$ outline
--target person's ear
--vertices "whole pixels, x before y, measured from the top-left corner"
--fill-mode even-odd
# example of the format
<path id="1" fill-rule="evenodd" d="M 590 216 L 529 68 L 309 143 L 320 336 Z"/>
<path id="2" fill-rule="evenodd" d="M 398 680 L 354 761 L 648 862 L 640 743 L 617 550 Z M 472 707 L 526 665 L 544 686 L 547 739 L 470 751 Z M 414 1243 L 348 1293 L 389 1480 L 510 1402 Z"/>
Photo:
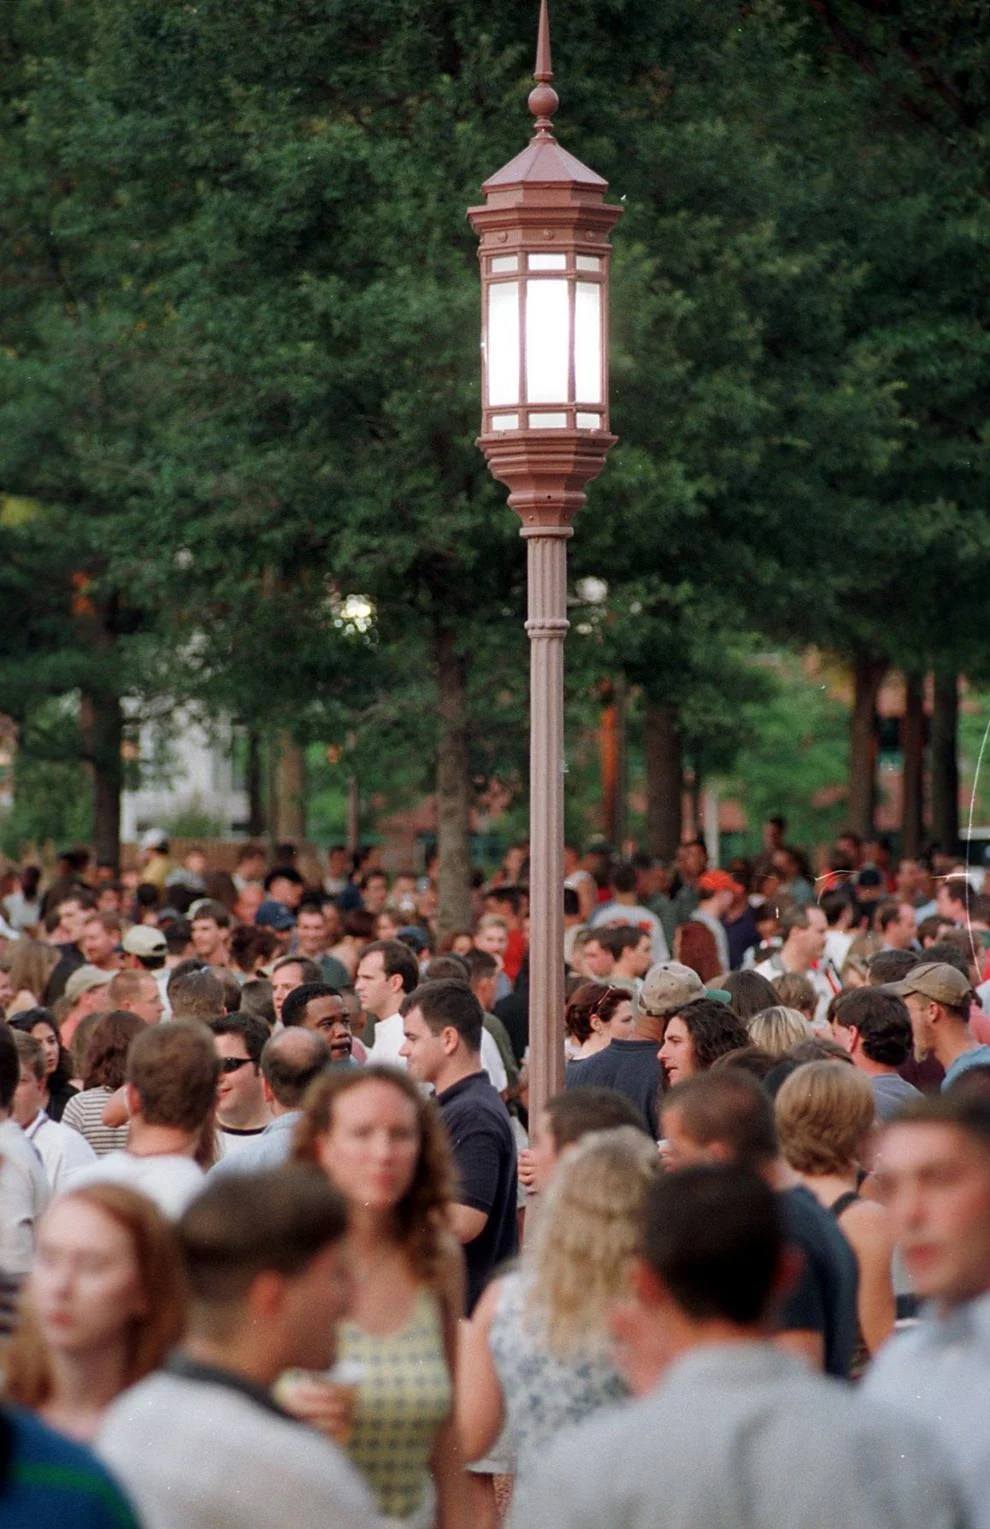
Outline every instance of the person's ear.
<path id="1" fill-rule="evenodd" d="M 263 1097 L 267 1105 L 271 1105 L 275 1101 L 275 1097 L 268 1080 L 262 1071 L 261 1076 Z"/>
<path id="2" fill-rule="evenodd" d="M 440 1036 L 445 1054 L 449 1056 L 453 1054 L 457 1049 L 461 1039 L 460 1034 L 454 1026 L 446 1026 L 442 1031 Z"/>
<path id="3" fill-rule="evenodd" d="M 249 1321 L 261 1322 L 270 1321 L 277 1317 L 283 1303 L 287 1281 L 285 1275 L 273 1270 L 264 1270 L 257 1274 L 247 1290 L 246 1303 Z"/>
<path id="4" fill-rule="evenodd" d="M 128 1117 L 132 1118 L 140 1113 L 141 1103 L 139 1092 L 133 1083 L 125 1083 L 123 1090 L 123 1098 Z"/>
<path id="5" fill-rule="evenodd" d="M 634 1257 L 631 1262 L 629 1275 L 630 1289 L 635 1300 L 642 1306 L 648 1309 L 654 1309 L 666 1305 L 669 1299 L 667 1288 L 661 1277 L 647 1261 L 640 1257 Z"/>

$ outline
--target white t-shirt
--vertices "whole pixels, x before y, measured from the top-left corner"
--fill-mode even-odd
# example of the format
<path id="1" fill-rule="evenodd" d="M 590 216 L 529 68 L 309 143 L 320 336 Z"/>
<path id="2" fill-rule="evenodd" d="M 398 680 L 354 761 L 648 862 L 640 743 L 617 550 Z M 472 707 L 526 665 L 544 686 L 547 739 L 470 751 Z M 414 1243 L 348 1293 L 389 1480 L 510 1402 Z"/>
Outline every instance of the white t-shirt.
<path id="1" fill-rule="evenodd" d="M 216 1138 L 220 1160 L 234 1158 L 255 1144 L 267 1127 L 263 1126 L 248 1130 L 232 1130 L 223 1126 L 217 1122 Z"/>
<path id="2" fill-rule="evenodd" d="M 53 1120 L 41 1109 L 30 1125 L 24 1128 L 25 1135 L 40 1156 L 48 1182 L 53 1194 L 58 1194 L 67 1187 L 66 1179 L 75 1169 L 82 1169 L 97 1162 L 97 1157 L 91 1146 L 79 1132 Z"/>
<path id="3" fill-rule="evenodd" d="M 108 1182 L 122 1184 L 149 1197 L 169 1219 L 177 1220 L 203 1186 L 204 1171 L 189 1157 L 178 1154 L 139 1156 L 125 1150 L 112 1152 L 101 1158 L 93 1165 L 70 1175 L 67 1187 L 76 1188 L 95 1183 Z"/>
<path id="4" fill-rule="evenodd" d="M 659 919 L 651 910 L 641 905 L 626 905 L 613 900 L 596 908 L 589 921 L 590 928 L 631 926 L 651 935 L 651 960 L 655 963 L 671 959 L 668 944 Z"/>
<path id="5" fill-rule="evenodd" d="M 373 1529 L 381 1523 L 366 1485 L 340 1450 L 316 1431 L 269 1408 L 234 1386 L 158 1371 L 124 1392 L 108 1411 L 96 1442 L 97 1452 L 126 1488 L 146 1529 L 272 1529 L 286 1523 L 294 1529 Z"/>
<path id="6" fill-rule="evenodd" d="M 385 1063 L 405 1068 L 407 1060 L 399 1055 L 399 1051 L 404 1042 L 404 1023 L 402 1015 L 397 1013 L 375 1024 L 374 1042 L 368 1053 L 368 1065 L 379 1065 Z M 508 1078 L 496 1043 L 487 1030 L 482 1030 L 481 1063 L 496 1091 L 503 1092 L 508 1086 Z"/>
<path id="7" fill-rule="evenodd" d="M 22 1275 L 29 1271 L 34 1257 L 36 1225 L 50 1198 L 50 1192 L 41 1158 L 20 1127 L 11 1118 L 0 1122 L 0 1270 L 9 1275 Z"/>

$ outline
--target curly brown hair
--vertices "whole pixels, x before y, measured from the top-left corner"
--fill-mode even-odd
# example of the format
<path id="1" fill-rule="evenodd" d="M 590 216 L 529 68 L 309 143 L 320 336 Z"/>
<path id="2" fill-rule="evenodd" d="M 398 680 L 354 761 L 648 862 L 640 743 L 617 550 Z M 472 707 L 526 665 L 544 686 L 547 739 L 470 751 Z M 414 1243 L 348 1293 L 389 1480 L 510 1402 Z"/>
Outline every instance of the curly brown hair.
<path id="1" fill-rule="evenodd" d="M 116 1089 L 124 1083 L 127 1054 L 132 1041 L 146 1029 L 143 1021 L 129 1011 L 115 1010 L 101 1016 L 92 1027 L 85 1056 L 83 1083 L 85 1090 L 100 1087 Z"/>
<path id="2" fill-rule="evenodd" d="M 437 1287 L 442 1283 L 449 1244 L 447 1213 L 453 1197 L 453 1164 L 449 1144 L 434 1102 L 424 1096 L 407 1074 L 394 1067 L 377 1066 L 372 1069 L 351 1069 L 334 1071 L 316 1080 L 305 1097 L 302 1118 L 296 1128 L 292 1154 L 295 1161 L 319 1165 L 318 1143 L 331 1129 L 334 1107 L 340 1097 L 370 1083 L 388 1083 L 407 1099 L 415 1111 L 419 1134 L 419 1150 L 412 1182 L 395 1209 L 396 1238 L 406 1255 L 415 1276 Z"/>

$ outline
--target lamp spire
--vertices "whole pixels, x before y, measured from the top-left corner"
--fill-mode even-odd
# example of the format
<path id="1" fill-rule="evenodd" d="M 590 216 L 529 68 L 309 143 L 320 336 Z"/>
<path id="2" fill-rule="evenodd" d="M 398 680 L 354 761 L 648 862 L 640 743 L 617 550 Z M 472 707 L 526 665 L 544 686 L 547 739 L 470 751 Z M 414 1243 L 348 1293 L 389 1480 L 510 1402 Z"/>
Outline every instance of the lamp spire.
<path id="1" fill-rule="evenodd" d="M 541 0 L 534 77 L 537 82 L 528 99 L 529 110 L 536 119 L 534 133 L 536 138 L 552 138 L 552 118 L 559 105 L 558 95 L 549 82 L 553 79 L 551 56 L 548 0 Z"/>

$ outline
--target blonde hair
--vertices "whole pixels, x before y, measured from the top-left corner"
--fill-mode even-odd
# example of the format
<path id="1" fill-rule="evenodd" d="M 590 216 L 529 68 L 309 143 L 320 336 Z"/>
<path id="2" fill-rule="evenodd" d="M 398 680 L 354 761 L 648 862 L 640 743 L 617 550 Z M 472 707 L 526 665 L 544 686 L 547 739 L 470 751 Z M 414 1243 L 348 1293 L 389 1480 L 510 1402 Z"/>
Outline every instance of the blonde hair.
<path id="1" fill-rule="evenodd" d="M 862 978 L 864 983 L 868 981 L 870 959 L 882 949 L 880 938 L 876 934 L 868 933 L 855 937 L 849 947 L 839 973 L 841 983 L 846 987 L 849 974 L 854 973 Z"/>
<path id="2" fill-rule="evenodd" d="M 37 1005 L 41 1004 L 46 985 L 57 959 L 57 954 L 51 946 L 38 940 L 19 938 L 8 947 L 9 971 L 11 985 L 15 995 L 25 990 L 33 994 Z"/>
<path id="3" fill-rule="evenodd" d="M 836 1061 L 817 1061 L 802 1065 L 784 1082 L 777 1096 L 775 1109 L 780 1146 L 788 1162 L 799 1173 L 818 1175 L 845 1172 L 856 1165 L 861 1148 L 875 1121 L 875 1099 L 869 1080 L 857 1069 Z"/>
<path id="4" fill-rule="evenodd" d="M 752 1016 L 746 1025 L 752 1044 L 774 1056 L 784 1056 L 795 1046 L 808 1038 L 809 1032 L 808 1022 L 798 1010 L 780 1005 L 775 1005 Z"/>
<path id="5" fill-rule="evenodd" d="M 640 1242 L 642 1210 L 647 1191 L 662 1169 L 655 1143 L 633 1126 L 588 1133 L 561 1160 L 524 1255 L 523 1266 L 529 1276 L 527 1283 L 527 1311 L 552 1352 L 564 1358 L 579 1350 L 608 1348 L 607 1317 L 611 1302 L 625 1292 L 630 1260 Z"/>

